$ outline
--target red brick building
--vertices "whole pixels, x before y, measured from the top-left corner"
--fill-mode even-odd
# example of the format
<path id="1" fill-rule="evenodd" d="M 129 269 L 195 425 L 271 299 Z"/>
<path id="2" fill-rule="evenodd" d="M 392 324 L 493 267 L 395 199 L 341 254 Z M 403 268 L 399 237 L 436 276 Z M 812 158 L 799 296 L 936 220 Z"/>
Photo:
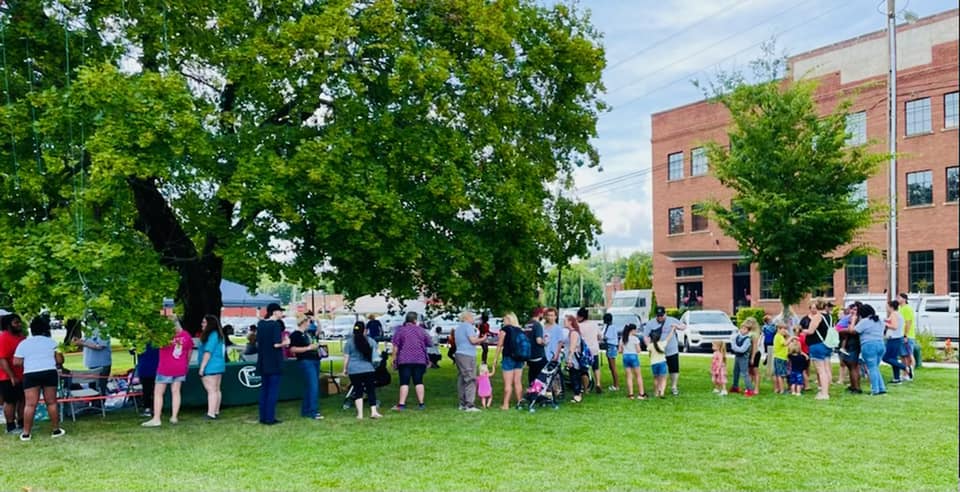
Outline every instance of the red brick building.
<path id="1" fill-rule="evenodd" d="M 952 10 L 898 27 L 897 129 L 898 141 L 898 290 L 941 294 L 960 291 L 958 239 L 958 66 L 958 10 Z M 729 199 L 733 194 L 710 175 L 702 144 L 712 140 L 726 146 L 729 115 L 722 105 L 698 102 L 652 115 L 654 287 L 660 305 L 674 306 L 695 304 L 732 313 L 737 306 L 749 305 L 779 312 L 779 303 L 769 291 L 769 280 L 754 266 L 739 266 L 740 255 L 735 241 L 725 236 L 716 224 L 696 214 L 693 205 L 704 198 Z M 852 145 L 870 142 L 878 152 L 887 151 L 887 43 L 885 31 L 878 31 L 789 58 L 788 78 L 815 78 L 820 82 L 816 98 L 823 114 L 827 113 L 857 89 L 848 123 Z M 841 300 L 846 293 L 883 293 L 889 284 L 886 223 L 878 223 L 863 234 L 862 238 L 883 253 L 863 258 L 834 273 L 831 286 L 826 282 L 824 295 Z M 865 192 L 871 200 L 888 201 L 889 166 L 883 164 L 877 174 L 865 183 Z"/>

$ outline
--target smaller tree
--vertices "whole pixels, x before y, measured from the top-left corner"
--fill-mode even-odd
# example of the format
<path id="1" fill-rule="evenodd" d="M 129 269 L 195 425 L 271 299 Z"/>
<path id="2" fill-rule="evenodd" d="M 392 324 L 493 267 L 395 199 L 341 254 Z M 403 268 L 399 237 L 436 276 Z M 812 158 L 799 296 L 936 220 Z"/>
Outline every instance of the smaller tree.
<path id="1" fill-rule="evenodd" d="M 865 146 L 847 146 L 846 119 L 851 103 L 843 100 L 830 114 L 820 116 L 814 97 L 817 83 L 810 81 L 792 82 L 770 78 L 759 84 L 746 84 L 740 76 L 721 76 L 720 83 L 713 85 L 715 99 L 729 110 L 732 123 L 728 132 L 729 147 L 712 141 L 706 145 L 713 175 L 735 194 L 729 203 L 712 200 L 701 203 L 726 234 L 736 240 L 747 261 L 757 264 L 760 270 L 773 277 L 773 291 L 780 299 L 784 309 L 798 302 L 851 257 L 868 253 L 871 248 L 854 243 L 859 233 L 874 222 L 882 208 L 855 197 L 856 189 L 874 173 L 886 155 L 868 152 Z M 753 66 L 759 77 L 771 76 L 781 64 L 776 62 L 755 62 Z"/>

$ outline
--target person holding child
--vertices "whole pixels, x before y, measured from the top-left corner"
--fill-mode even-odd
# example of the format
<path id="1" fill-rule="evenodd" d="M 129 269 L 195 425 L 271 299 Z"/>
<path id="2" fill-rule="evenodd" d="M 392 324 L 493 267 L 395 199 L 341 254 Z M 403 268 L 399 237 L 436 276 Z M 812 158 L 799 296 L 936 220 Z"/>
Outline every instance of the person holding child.
<path id="1" fill-rule="evenodd" d="M 900 362 L 900 358 L 904 353 L 904 320 L 898 311 L 899 305 L 899 301 L 893 300 L 888 302 L 887 309 L 887 318 L 885 323 L 887 336 L 883 361 L 889 364 L 893 370 L 893 378 L 889 384 L 900 384 L 902 381 L 901 376 L 901 372 L 907 373 L 907 368 L 904 364 Z M 902 379 L 910 380 L 909 374 L 904 374 Z"/>
<path id="2" fill-rule="evenodd" d="M 726 374 L 727 370 L 726 365 L 726 343 L 721 340 L 716 340 L 712 342 L 713 356 L 711 363 L 711 375 L 714 386 L 713 392 L 723 396 L 727 395 L 726 385 L 727 379 Z"/>
<path id="3" fill-rule="evenodd" d="M 677 331 L 682 331 L 686 329 L 685 325 L 675 318 L 666 316 L 666 309 L 662 306 L 657 306 L 655 311 L 656 317 L 645 324 L 643 328 L 644 341 L 649 345 L 650 341 L 650 334 L 657 330 L 662 334 L 660 341 L 664 348 L 667 366 L 671 381 L 672 395 L 679 395 L 678 383 L 679 375 L 679 345 Z M 662 335 L 669 333 L 666 337 Z"/>
<path id="4" fill-rule="evenodd" d="M 665 348 L 661 346 L 661 340 L 670 339 L 675 332 L 675 325 L 671 325 L 665 333 L 659 328 L 651 331 L 647 337 L 649 341 L 647 344 L 650 360 L 651 370 L 654 377 L 655 391 L 656 398 L 664 398 L 668 368 L 667 356 Z"/>
<path id="5" fill-rule="evenodd" d="M 628 399 L 634 399 L 634 380 L 637 380 L 638 390 L 636 398 L 642 400 L 646 399 L 644 384 L 640 367 L 639 355 L 640 351 L 640 339 L 636 336 L 637 326 L 631 323 L 624 327 L 621 338 L 619 342 L 618 352 L 623 354 L 623 363 L 628 392 Z"/>

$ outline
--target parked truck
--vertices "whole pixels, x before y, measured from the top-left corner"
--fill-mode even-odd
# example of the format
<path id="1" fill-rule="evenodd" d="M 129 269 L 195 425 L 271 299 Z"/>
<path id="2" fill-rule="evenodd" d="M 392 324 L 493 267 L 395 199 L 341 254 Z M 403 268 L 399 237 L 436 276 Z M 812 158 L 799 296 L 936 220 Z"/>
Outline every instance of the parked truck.
<path id="1" fill-rule="evenodd" d="M 620 314 L 632 313 L 639 317 L 642 322 L 646 322 L 649 318 L 649 312 L 652 301 L 652 290 L 648 289 L 640 290 L 624 290 L 615 292 L 611 305 L 607 312 L 615 315 Z"/>

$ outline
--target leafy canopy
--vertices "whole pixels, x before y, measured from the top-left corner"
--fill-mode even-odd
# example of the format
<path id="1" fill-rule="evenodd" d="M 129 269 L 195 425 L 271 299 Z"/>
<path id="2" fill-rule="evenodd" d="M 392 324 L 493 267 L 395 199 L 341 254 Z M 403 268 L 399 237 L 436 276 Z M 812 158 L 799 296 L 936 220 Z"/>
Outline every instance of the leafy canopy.
<path id="1" fill-rule="evenodd" d="M 545 260 L 557 263 L 586 254 L 600 226 L 585 204 L 554 198 L 555 187 L 569 187 L 572 170 L 599 163 L 590 139 L 595 136 L 604 56 L 599 37 L 585 14 L 562 3 L 548 8 L 533 0 L 369 1 L 83 1 L 58 2 L 21 0 L 0 8 L 8 99 L 0 113 L 0 222 L 7 244 L 0 252 L 0 288 L 23 313 L 47 307 L 60 316 L 79 317 L 93 309 L 113 335 L 137 342 L 169 338 L 170 324 L 157 315 L 163 297 L 173 296 L 191 320 L 219 309 L 220 276 L 254 286 L 262 274 L 312 287 L 321 273 L 349 296 L 386 292 L 405 299 L 422 293 L 453 304 L 522 309 L 533 304 Z"/>
<path id="2" fill-rule="evenodd" d="M 777 80 L 748 85 L 738 80 L 715 98 L 729 110 L 732 121 L 729 131 L 729 148 L 714 142 L 707 145 L 713 176 L 735 193 L 729 204 L 714 200 L 702 203 L 725 233 L 737 241 L 746 262 L 756 263 L 761 271 L 774 277 L 773 290 L 785 306 L 799 302 L 805 294 L 815 289 L 850 257 L 867 253 L 870 249 L 857 242 L 858 234 L 876 220 L 881 207 L 856 196 L 858 187 L 873 174 L 886 156 L 869 152 L 864 146 L 847 146 L 846 122 L 850 101 L 843 101 L 826 116 L 819 115 L 814 97 L 816 84 L 810 81 L 792 82 Z"/>

